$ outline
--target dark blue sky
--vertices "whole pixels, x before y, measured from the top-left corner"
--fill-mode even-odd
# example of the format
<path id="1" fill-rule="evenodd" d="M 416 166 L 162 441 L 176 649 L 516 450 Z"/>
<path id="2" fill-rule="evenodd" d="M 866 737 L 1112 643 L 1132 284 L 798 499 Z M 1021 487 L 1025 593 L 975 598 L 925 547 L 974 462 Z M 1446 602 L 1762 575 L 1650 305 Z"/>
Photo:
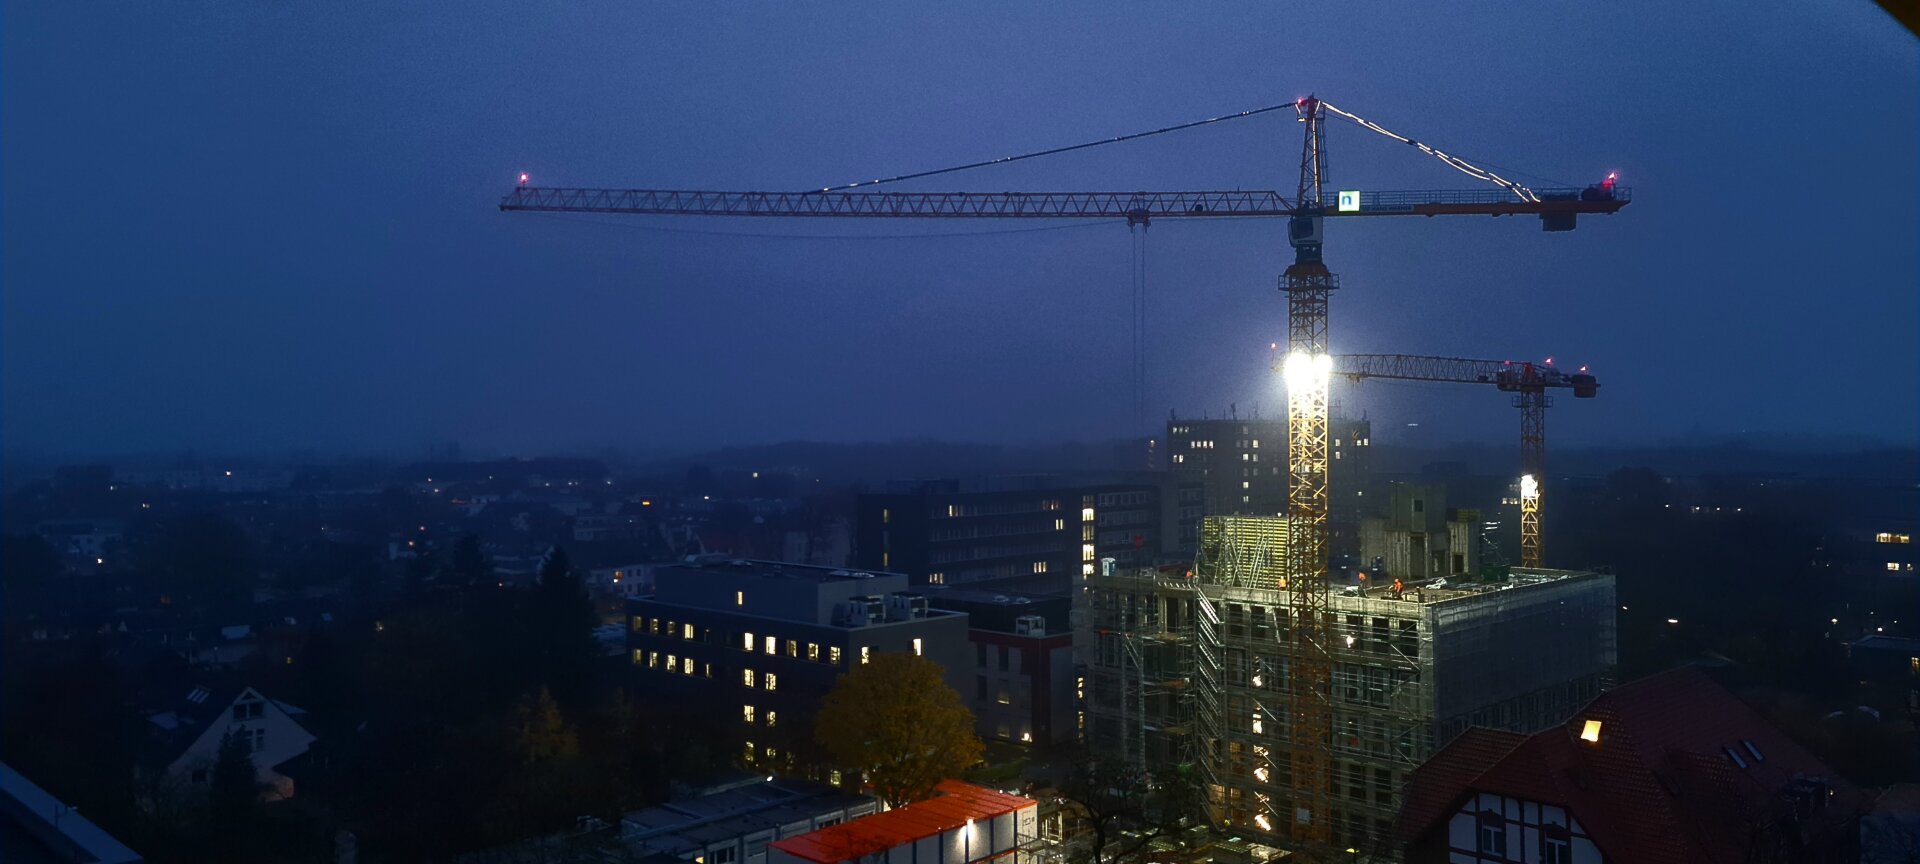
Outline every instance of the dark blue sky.
<path id="1" fill-rule="evenodd" d="M 656 229 L 847 237 L 1039 227 L 1059 223 L 854 223 L 505 215 L 494 207 L 519 170 L 543 184 L 802 189 L 1065 144 L 1318 94 L 1397 130 L 1499 165 L 1582 184 L 1618 169 L 1637 203 L 1570 234 L 1543 234 L 1532 219 L 1357 220 L 1330 225 L 1327 258 L 1345 282 L 1331 313 L 1335 350 L 1558 358 L 1593 364 L 1604 395 L 1553 414 L 1554 447 L 1740 434 L 1920 439 L 1920 299 L 1916 301 L 1920 58 L 1914 39 L 1869 3 L 1376 4 L 1041 4 L 257 3 L 78 3 L 8 2 L 4 30 L 4 433 L 12 451 L 278 450 L 292 446 L 411 454 L 434 440 L 521 454 L 607 444 L 643 450 L 776 440 L 1104 438 L 1129 433 L 1127 229 L 1099 224 L 1023 234 L 913 239 L 739 238 Z M 1149 400 L 1156 415 L 1281 406 L 1265 347 L 1284 332 L 1276 276 L 1290 258 L 1278 221 L 1216 221 L 1151 228 Z M 1279 113 L 1128 144 L 919 182 L 904 189 L 1292 188 L 1300 127 Z M 1504 440 L 1516 423 L 1499 394 L 1372 384 L 1357 398 L 1389 441 Z M 1329 132 L 1334 187 L 1460 188 L 1474 181 L 1341 122 Z"/>

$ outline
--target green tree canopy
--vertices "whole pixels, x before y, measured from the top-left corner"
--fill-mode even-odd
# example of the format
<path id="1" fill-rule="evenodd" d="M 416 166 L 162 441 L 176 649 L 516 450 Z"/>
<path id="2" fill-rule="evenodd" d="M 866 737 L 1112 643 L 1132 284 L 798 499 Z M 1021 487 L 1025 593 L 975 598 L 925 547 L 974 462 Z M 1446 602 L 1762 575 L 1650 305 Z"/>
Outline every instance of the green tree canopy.
<path id="1" fill-rule="evenodd" d="M 929 798 L 939 781 L 959 775 L 979 761 L 985 749 L 973 730 L 974 718 L 958 694 L 944 682 L 940 666 L 924 658 L 907 654 L 884 653 L 842 675 L 824 700 L 815 725 L 815 739 L 839 764 L 865 772 L 878 795 L 892 807 Z"/>

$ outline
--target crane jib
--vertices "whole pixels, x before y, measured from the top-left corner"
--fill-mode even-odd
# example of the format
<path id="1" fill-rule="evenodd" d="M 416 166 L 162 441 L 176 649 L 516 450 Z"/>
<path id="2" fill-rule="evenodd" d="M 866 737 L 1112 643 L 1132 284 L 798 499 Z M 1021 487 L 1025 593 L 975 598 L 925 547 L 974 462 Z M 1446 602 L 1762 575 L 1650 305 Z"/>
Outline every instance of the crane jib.
<path id="1" fill-rule="evenodd" d="M 1503 190 L 1472 190 L 1341 192 L 1336 205 L 1302 212 L 1276 191 L 1087 192 L 938 192 L 914 193 L 795 192 L 565 188 L 522 186 L 514 189 L 500 201 L 501 210 L 629 214 L 792 217 L 973 218 L 1176 218 L 1407 215 L 1492 215 L 1614 213 L 1630 201 L 1630 190 L 1621 186 L 1602 199 L 1586 190 L 1541 189 L 1539 201 L 1524 201 Z"/>

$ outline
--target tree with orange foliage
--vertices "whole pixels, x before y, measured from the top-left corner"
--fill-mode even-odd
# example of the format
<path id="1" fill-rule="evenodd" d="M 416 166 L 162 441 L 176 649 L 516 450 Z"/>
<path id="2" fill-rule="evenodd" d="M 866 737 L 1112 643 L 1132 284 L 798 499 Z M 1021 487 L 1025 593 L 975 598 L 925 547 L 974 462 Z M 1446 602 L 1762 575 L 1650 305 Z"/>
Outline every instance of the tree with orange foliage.
<path id="1" fill-rule="evenodd" d="M 945 683 L 941 667 L 928 659 L 910 654 L 874 654 L 870 661 L 839 677 L 833 690 L 825 697 L 815 723 L 815 739 L 839 765 L 864 773 L 877 795 L 891 807 L 929 798 L 940 781 L 957 776 L 979 762 L 985 749 L 973 730 L 974 718 L 957 693 Z"/>

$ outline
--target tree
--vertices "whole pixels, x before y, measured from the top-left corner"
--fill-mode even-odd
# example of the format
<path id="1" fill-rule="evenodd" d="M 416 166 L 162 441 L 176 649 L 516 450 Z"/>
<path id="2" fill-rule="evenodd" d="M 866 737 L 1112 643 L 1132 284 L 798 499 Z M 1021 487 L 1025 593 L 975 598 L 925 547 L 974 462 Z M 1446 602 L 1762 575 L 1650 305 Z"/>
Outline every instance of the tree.
<path id="1" fill-rule="evenodd" d="M 979 761 L 985 749 L 973 730 L 974 718 L 957 693 L 944 682 L 941 667 L 928 659 L 908 654 L 875 654 L 870 661 L 841 676 L 823 702 L 815 723 L 815 739 L 838 764 L 865 772 L 879 797 L 893 807 L 930 797 L 940 781 L 960 774 Z"/>
<path id="2" fill-rule="evenodd" d="M 223 734 L 209 780 L 209 806 L 216 828 L 237 831 L 249 821 L 255 809 L 261 790 L 255 767 L 250 756 L 250 740 L 244 729 L 237 735 L 231 730 Z"/>
<path id="3" fill-rule="evenodd" d="M 1084 824 L 1089 837 L 1083 859 L 1091 864 L 1107 864 L 1130 861 L 1144 851 L 1153 840 L 1178 832 L 1199 816 L 1201 808 L 1200 787 L 1191 767 L 1181 764 L 1155 773 L 1121 760 L 1085 759 L 1076 761 L 1059 788 L 1070 809 Z"/>
<path id="4" fill-rule="evenodd" d="M 469 533 L 462 536 L 452 551 L 450 566 L 451 575 L 457 583 L 467 585 L 479 585 L 493 580 L 493 564 L 482 548 L 477 536 Z"/>
<path id="5" fill-rule="evenodd" d="M 538 764 L 561 759 L 569 759 L 579 756 L 578 736 L 566 723 L 548 688 L 542 686 L 535 697 L 521 700 L 516 712 L 516 732 L 519 751 L 523 761 L 528 764 Z"/>
<path id="6" fill-rule="evenodd" d="M 598 651 L 592 633 L 599 620 L 581 580 L 571 567 L 563 549 L 557 546 L 550 548 L 541 565 L 538 583 L 528 598 L 526 625 L 535 680 L 552 686 L 569 705 L 577 705 L 586 691 Z"/>

